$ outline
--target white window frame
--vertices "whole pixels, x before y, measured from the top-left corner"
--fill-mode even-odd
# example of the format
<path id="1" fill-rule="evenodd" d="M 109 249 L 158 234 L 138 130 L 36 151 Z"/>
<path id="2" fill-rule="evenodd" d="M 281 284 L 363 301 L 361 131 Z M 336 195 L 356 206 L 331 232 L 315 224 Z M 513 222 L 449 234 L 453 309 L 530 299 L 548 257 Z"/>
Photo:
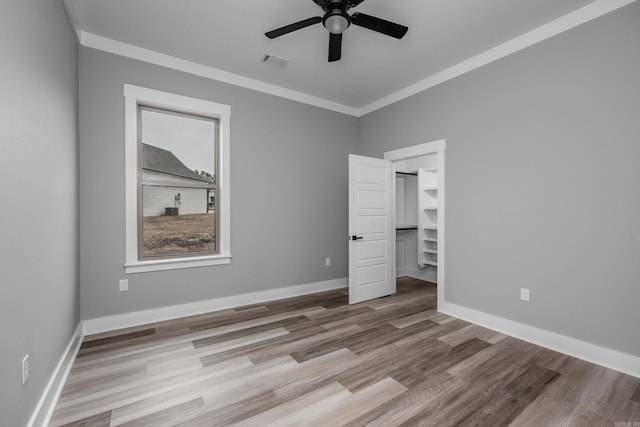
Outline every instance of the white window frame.
<path id="1" fill-rule="evenodd" d="M 229 151 L 230 145 L 230 122 L 231 110 L 230 106 L 213 102 L 127 84 L 124 84 L 125 112 L 125 213 L 126 248 L 125 274 L 229 264 L 231 260 L 230 243 L 230 175 L 229 171 L 230 159 Z M 140 260 L 138 252 L 138 153 L 138 105 L 142 105 L 214 118 L 219 121 L 218 143 L 219 169 L 216 178 L 218 189 L 216 207 L 220 229 L 215 238 L 220 253 L 209 255 Z"/>

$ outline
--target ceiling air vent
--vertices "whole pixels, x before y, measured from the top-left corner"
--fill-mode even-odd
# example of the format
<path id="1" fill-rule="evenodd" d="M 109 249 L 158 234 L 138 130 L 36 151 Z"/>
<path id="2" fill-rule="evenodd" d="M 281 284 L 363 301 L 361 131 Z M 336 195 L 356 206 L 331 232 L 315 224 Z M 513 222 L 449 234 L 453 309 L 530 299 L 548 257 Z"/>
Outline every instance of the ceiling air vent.
<path id="1" fill-rule="evenodd" d="M 261 57 L 260 61 L 269 65 L 281 68 L 283 68 L 290 63 L 290 60 L 270 54 L 265 54 Z"/>

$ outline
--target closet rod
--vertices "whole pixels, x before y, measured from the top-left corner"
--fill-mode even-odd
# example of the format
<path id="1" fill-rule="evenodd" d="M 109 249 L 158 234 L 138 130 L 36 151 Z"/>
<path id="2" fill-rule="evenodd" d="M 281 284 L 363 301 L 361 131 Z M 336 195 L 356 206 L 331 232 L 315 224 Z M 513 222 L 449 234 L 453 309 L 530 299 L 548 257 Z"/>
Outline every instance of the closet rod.
<path id="1" fill-rule="evenodd" d="M 417 176 L 417 172 L 406 172 L 396 171 L 396 174 L 400 174 L 409 175 Z"/>

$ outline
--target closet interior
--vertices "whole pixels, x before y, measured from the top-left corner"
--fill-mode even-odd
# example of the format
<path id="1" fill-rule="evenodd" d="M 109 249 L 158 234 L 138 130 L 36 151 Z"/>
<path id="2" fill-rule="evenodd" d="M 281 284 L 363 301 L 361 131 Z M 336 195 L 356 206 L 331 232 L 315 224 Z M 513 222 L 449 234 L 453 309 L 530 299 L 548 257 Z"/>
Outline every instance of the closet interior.
<path id="1" fill-rule="evenodd" d="M 439 249 L 438 230 L 439 191 L 438 182 L 438 152 L 393 162 L 395 177 L 395 185 L 396 207 L 395 215 L 396 237 L 396 277 L 409 276 L 433 282 L 437 282 L 438 254 Z"/>

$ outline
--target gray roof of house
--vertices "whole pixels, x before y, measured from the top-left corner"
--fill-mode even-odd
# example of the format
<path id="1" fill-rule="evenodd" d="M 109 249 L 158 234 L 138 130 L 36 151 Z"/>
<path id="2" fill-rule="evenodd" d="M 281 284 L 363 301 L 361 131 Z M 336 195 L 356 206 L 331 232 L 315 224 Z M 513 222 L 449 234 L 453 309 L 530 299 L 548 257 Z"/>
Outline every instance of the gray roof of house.
<path id="1" fill-rule="evenodd" d="M 200 176 L 186 166 L 170 151 L 166 150 L 144 143 L 143 144 L 143 169 L 156 172 L 192 179 L 206 182 L 210 182 L 207 179 Z"/>

